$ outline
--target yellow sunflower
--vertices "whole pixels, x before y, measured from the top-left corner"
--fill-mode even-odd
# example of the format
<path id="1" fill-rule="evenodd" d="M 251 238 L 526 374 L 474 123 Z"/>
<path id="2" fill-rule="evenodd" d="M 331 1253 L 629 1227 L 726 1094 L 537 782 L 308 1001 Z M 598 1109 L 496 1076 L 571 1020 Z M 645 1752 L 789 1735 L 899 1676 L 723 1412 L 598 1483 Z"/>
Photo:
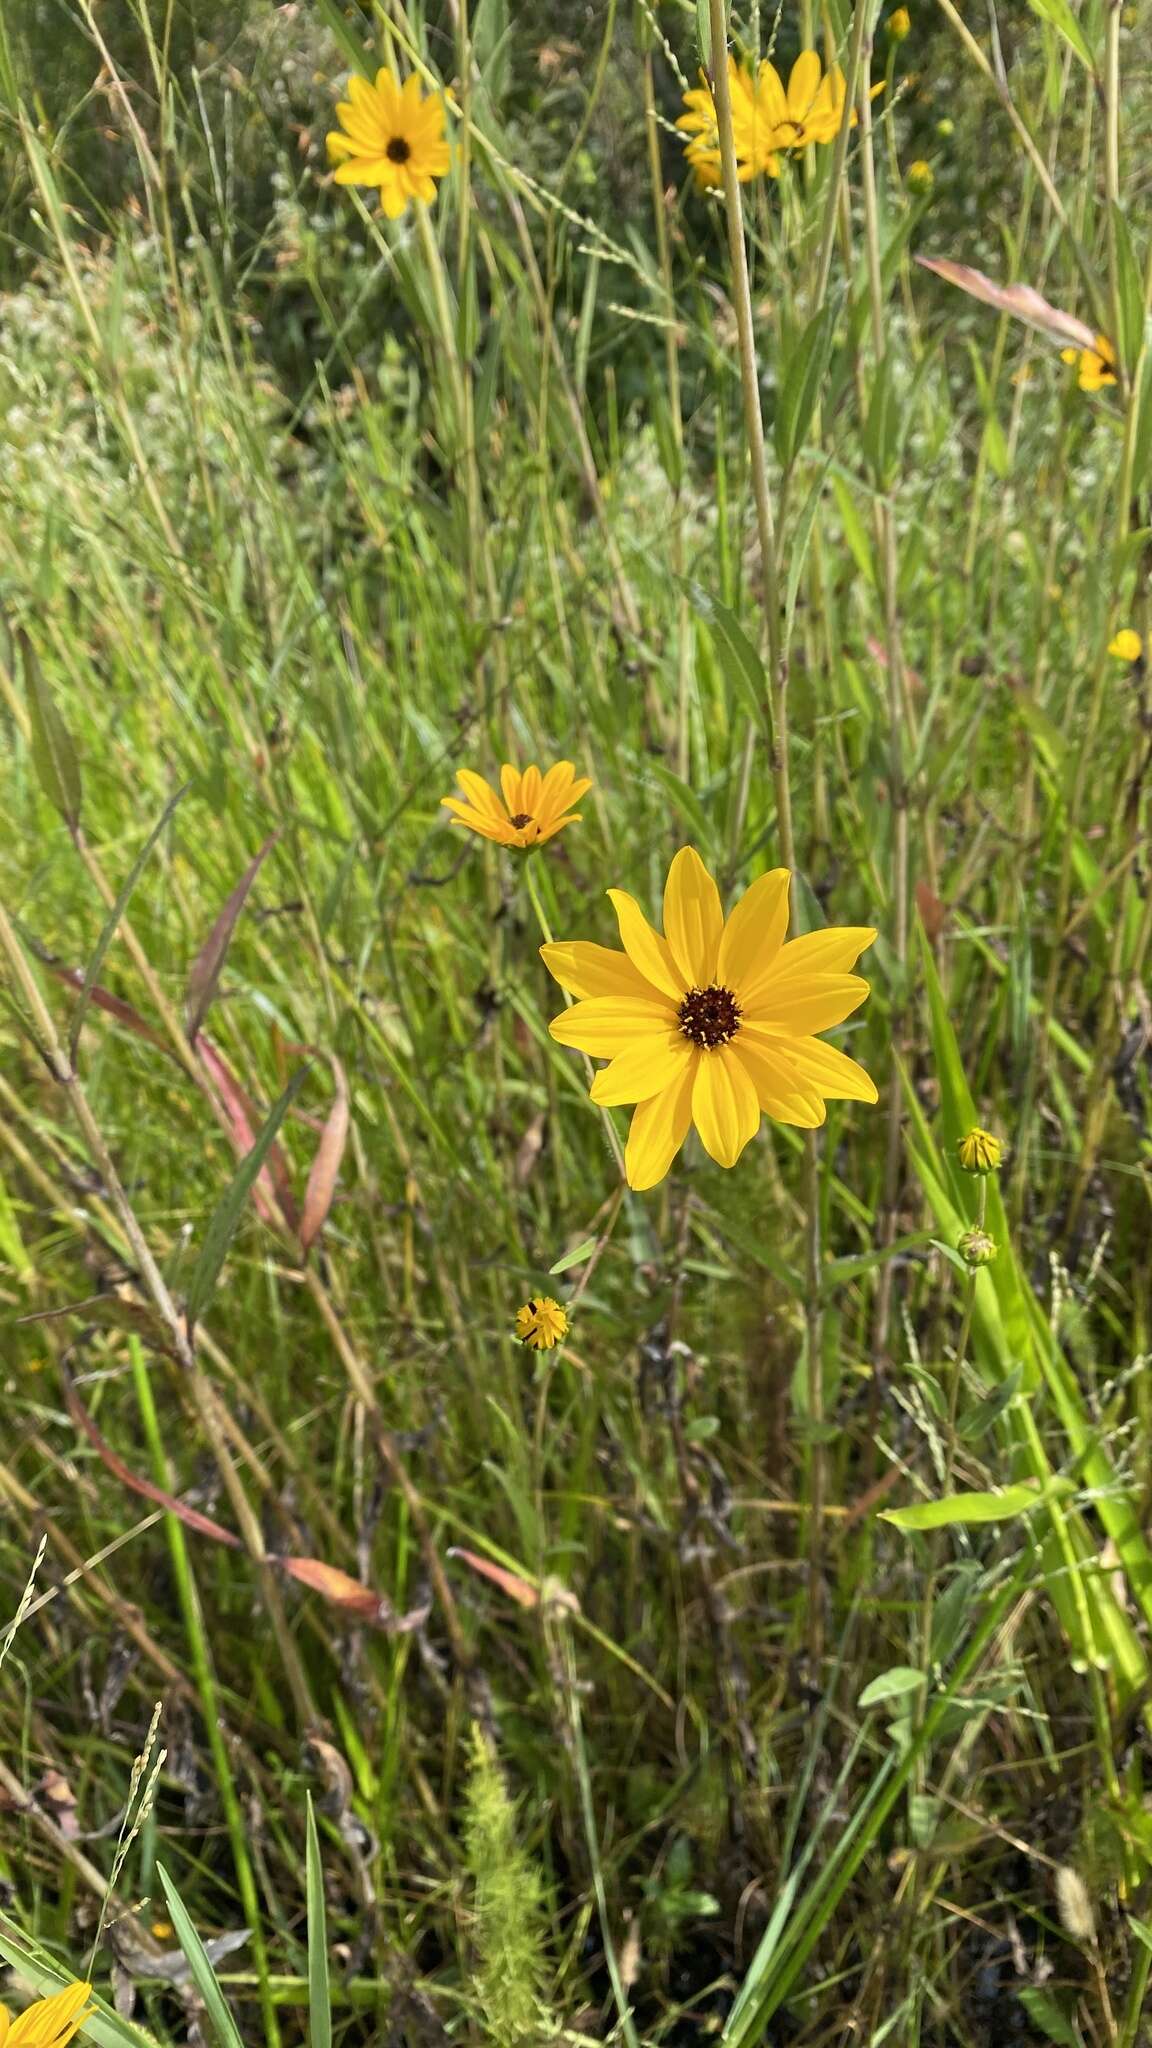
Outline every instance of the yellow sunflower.
<path id="1" fill-rule="evenodd" d="M 762 171 L 773 178 L 778 172 L 778 160 L 774 152 L 771 126 L 759 102 L 757 88 L 749 71 L 729 55 L 728 73 L 732 110 L 734 143 L 740 182 L 748 182 Z M 687 137 L 686 158 L 702 187 L 717 188 L 723 183 L 715 98 L 706 73 L 701 72 L 701 86 L 683 93 L 686 110 L 675 124 Z"/>
<path id="2" fill-rule="evenodd" d="M 449 169 L 449 150 L 445 135 L 445 107 L 441 93 L 423 94 L 419 77 L 413 73 L 402 84 L 389 66 L 379 68 L 374 83 L 355 73 L 349 78 L 348 99 L 336 105 L 341 128 L 327 134 L 326 143 L 330 161 L 337 165 L 334 178 L 338 184 L 377 186 L 382 210 L 390 220 L 402 215 L 411 201 L 432 202 L 436 195 L 436 180 L 443 177 Z"/>
<path id="3" fill-rule="evenodd" d="M 762 1112 L 782 1123 L 814 1128 L 824 1122 L 829 1098 L 876 1102 L 878 1090 L 861 1066 L 814 1035 L 841 1023 L 868 996 L 868 983 L 849 971 L 877 934 L 870 928 L 829 929 L 784 942 L 789 918 L 789 870 L 777 869 L 754 881 L 725 921 L 716 884 L 693 848 L 684 848 L 671 863 L 664 894 L 664 937 L 651 928 L 632 896 L 610 889 L 624 953 L 582 942 L 546 944 L 540 952 L 553 977 L 580 1000 L 550 1023 L 553 1038 L 609 1063 L 594 1079 L 591 1098 L 603 1107 L 636 1103 L 624 1161 L 628 1184 L 639 1190 L 663 1179 L 693 1122 L 709 1154 L 722 1166 L 732 1167 L 758 1128 Z"/>
<path id="4" fill-rule="evenodd" d="M 592 785 L 589 778 L 576 778 L 572 762 L 557 762 L 543 777 L 535 763 L 521 772 L 506 763 L 501 770 L 502 799 L 480 775 L 461 768 L 456 777 L 465 792 L 466 801 L 450 795 L 440 801 L 453 812 L 452 824 L 461 824 L 489 839 L 510 847 L 525 849 L 543 843 L 580 817 L 572 808 Z"/>
<path id="5" fill-rule="evenodd" d="M 1083 391 L 1094 392 L 1117 383 L 1115 350 L 1106 336 L 1098 333 L 1094 348 L 1077 349 L 1067 348 L 1061 351 L 1061 359 L 1067 364 L 1078 364 L 1078 386 Z"/>
<path id="6" fill-rule="evenodd" d="M 803 148 L 809 144 L 833 142 L 842 127 L 846 95 L 846 82 L 843 72 L 835 65 L 823 74 L 820 57 L 813 49 L 800 52 L 790 71 L 787 90 L 771 61 L 764 60 L 758 69 L 758 96 L 774 136 L 774 146 L 780 149 Z M 872 99 L 884 90 L 883 81 L 871 88 Z M 858 117 L 854 108 L 849 115 L 849 127 L 855 127 Z"/>
<path id="7" fill-rule="evenodd" d="M 59 1992 L 33 2002 L 14 2020 L 0 2007 L 0 2048 L 64 2048 L 75 2036 L 90 2015 L 91 1986 L 86 1982 L 76 1982 Z"/>

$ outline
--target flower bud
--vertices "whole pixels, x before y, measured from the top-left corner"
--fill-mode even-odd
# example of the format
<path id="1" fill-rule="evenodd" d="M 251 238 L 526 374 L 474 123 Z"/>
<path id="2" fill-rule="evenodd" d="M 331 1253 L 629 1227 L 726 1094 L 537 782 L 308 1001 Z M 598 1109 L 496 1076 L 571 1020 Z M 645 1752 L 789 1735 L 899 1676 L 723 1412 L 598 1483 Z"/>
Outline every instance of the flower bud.
<path id="1" fill-rule="evenodd" d="M 910 189 L 919 194 L 930 193 L 934 185 L 934 173 L 932 165 L 926 160 L 920 159 L 911 164 L 907 173 L 907 182 Z"/>
<path id="2" fill-rule="evenodd" d="M 986 1175 L 996 1171 L 1000 1166 L 1002 1158 L 1002 1147 L 999 1139 L 982 1127 L 974 1127 L 959 1141 L 958 1152 L 960 1164 L 965 1172 L 980 1175 Z"/>
<path id="3" fill-rule="evenodd" d="M 912 24 L 909 10 L 905 7 L 900 7 L 894 11 L 887 21 L 886 28 L 888 38 L 895 43 L 900 43 L 907 39 L 911 31 Z"/>
<path id="4" fill-rule="evenodd" d="M 973 1228 L 962 1233 L 957 1242 L 957 1249 L 967 1265 L 975 1269 L 988 1265 L 996 1259 L 998 1248 L 995 1240 L 983 1229 Z"/>

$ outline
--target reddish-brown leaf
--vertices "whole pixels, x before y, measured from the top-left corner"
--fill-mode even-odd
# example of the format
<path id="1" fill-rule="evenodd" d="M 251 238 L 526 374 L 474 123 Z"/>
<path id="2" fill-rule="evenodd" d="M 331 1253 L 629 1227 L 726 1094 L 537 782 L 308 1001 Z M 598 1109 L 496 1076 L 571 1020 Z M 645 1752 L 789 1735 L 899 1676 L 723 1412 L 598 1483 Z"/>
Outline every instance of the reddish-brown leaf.
<path id="1" fill-rule="evenodd" d="M 422 1626 L 429 1616 L 427 1605 L 399 1616 L 387 1599 L 340 1569 L 313 1557 L 281 1556 L 271 1560 L 299 1583 L 319 1593 L 334 1606 L 371 1626 L 380 1628 L 391 1634 L 407 1633 Z"/>
<path id="2" fill-rule="evenodd" d="M 463 1559 L 480 1575 L 488 1579 L 524 1608 L 533 1609 L 539 1605 L 539 1590 L 522 1577 L 467 1549 L 453 1546 L 447 1555 Z"/>
<path id="3" fill-rule="evenodd" d="M 947 916 L 946 907 L 925 881 L 917 881 L 915 890 L 917 905 L 922 925 L 929 942 L 934 944 L 944 927 Z"/>
<path id="4" fill-rule="evenodd" d="M 218 1093 L 225 1112 L 237 1157 L 242 1158 L 252 1149 L 262 1118 L 217 1046 L 202 1031 L 196 1039 L 196 1052 Z M 262 1220 L 274 1226 L 276 1219 L 276 1204 L 290 1227 L 296 1228 L 296 1207 L 287 1160 L 277 1140 L 271 1148 L 253 1189 L 254 1204 Z"/>
<path id="5" fill-rule="evenodd" d="M 73 1419 L 86 1436 L 107 1468 L 126 1488 L 171 1512 L 187 1526 L 232 1549 L 243 1548 L 239 1538 L 224 1527 L 132 1471 L 110 1447 L 83 1405 L 66 1369 L 62 1367 L 66 1402 Z"/>
<path id="6" fill-rule="evenodd" d="M 322 1230 L 330 1210 L 349 1132 L 350 1108 L 346 1077 L 339 1061 L 333 1058 L 332 1063 L 335 1082 L 335 1094 L 332 1106 L 323 1128 L 306 1187 L 299 1227 L 300 1243 L 307 1252 Z"/>
<path id="7" fill-rule="evenodd" d="M 16 1318 L 19 1324 L 31 1324 L 71 1316 L 83 1323 L 101 1328 L 124 1331 L 137 1336 L 151 1348 L 176 1356 L 172 1334 L 157 1311 L 148 1305 L 113 1294 L 104 1294 Z"/>
<path id="8" fill-rule="evenodd" d="M 186 999 L 186 1024 L 189 1040 L 194 1042 L 217 991 L 222 970 L 235 927 L 260 867 L 280 836 L 278 832 L 271 835 L 251 861 L 225 903 L 190 971 Z"/>
<path id="9" fill-rule="evenodd" d="M 1032 287 L 1022 283 L 1000 285 L 977 269 L 949 260 L 918 256 L 916 260 L 925 268 L 983 303 L 1018 319 L 1056 341 L 1071 344 L 1079 349 L 1095 349 L 1097 333 L 1082 321 L 1054 306 Z"/>
<path id="10" fill-rule="evenodd" d="M 165 1041 L 131 1005 L 99 984 L 95 984 L 89 990 L 88 999 L 91 1004 L 114 1018 L 137 1036 L 152 1044 L 171 1058 L 175 1056 Z M 77 991 L 83 990 L 85 977 L 82 972 L 40 953 L 43 963 L 53 975 Z"/>

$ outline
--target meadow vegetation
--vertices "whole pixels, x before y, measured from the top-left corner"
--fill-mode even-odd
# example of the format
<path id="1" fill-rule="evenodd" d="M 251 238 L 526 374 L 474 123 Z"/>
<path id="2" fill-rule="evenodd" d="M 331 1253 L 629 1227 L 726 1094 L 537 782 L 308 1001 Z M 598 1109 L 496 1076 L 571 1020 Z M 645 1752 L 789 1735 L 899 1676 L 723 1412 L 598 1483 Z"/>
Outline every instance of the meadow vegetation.
<path id="1" fill-rule="evenodd" d="M 919 0 L 588 2 L 25 0 L 0 14 L 0 703 L 6 787 L 0 857 L 0 1354 L 8 1422 L 0 1455 L 0 1944 L 9 2006 L 90 1975 L 97 2007 L 29 2008 L 9 2048 L 192 2042 L 444 2048 L 449 2042 L 1125 2048 L 1152 2042 L 1152 1382 L 1148 575 L 1152 532 L 1152 24 L 1146 0 Z M 776 869 L 798 958 L 829 969 L 795 1030 L 757 1135 L 705 1118 L 650 1186 L 627 1147 L 630 1094 L 596 1083 L 558 985 L 573 942 L 619 945 L 610 888 L 658 922 L 665 876 L 692 846 L 730 911 Z M 529 781 L 486 837 L 441 805 L 472 777 L 567 762 L 589 783 L 575 822 L 536 843 Z M 748 962 L 734 1011 L 695 968 L 676 983 L 665 1054 L 712 1076 L 753 1037 Z M 359 185 L 370 79 L 425 126 Z M 799 52 L 816 51 L 823 100 L 787 88 Z"/>

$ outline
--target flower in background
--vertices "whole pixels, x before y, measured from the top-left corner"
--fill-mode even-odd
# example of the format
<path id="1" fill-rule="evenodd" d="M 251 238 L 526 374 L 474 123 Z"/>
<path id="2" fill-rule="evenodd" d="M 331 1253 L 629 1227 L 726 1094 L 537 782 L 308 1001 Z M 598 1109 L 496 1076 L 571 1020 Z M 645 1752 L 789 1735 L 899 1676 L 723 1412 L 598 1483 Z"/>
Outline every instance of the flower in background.
<path id="1" fill-rule="evenodd" d="M 1118 631 L 1109 643 L 1107 652 L 1111 655 L 1129 663 L 1136 662 L 1141 658 L 1143 647 L 1141 636 L 1132 628 L 1123 628 Z"/>
<path id="2" fill-rule="evenodd" d="M 886 25 L 887 35 L 892 42 L 901 43 L 910 35 L 912 26 L 910 12 L 906 7 L 900 7 L 889 17 Z"/>
<path id="3" fill-rule="evenodd" d="M 4 2009 L 0 2007 L 0 2048 L 62 2048 L 73 2039 L 90 2015 L 91 1985 L 78 1981 L 59 1992 L 35 2001 L 13 2021 Z"/>
<path id="4" fill-rule="evenodd" d="M 551 1349 L 567 1335 L 569 1330 L 569 1319 L 563 1307 L 550 1297 L 538 1297 L 530 1300 L 518 1310 L 515 1319 L 516 1335 L 521 1342 L 537 1350 Z"/>
<path id="5" fill-rule="evenodd" d="M 350 77 L 347 100 L 339 103 L 336 110 L 341 127 L 325 137 L 329 158 L 336 166 L 335 179 L 338 184 L 377 186 L 382 210 L 389 219 L 399 218 L 413 200 L 430 203 L 436 198 L 436 180 L 443 177 L 449 169 L 449 152 L 445 134 L 445 107 L 441 93 L 423 94 L 419 77 L 413 73 L 402 84 L 389 66 L 379 68 L 374 83 L 355 73 Z"/>
<path id="6" fill-rule="evenodd" d="M 1079 365 L 1078 384 L 1080 389 L 1091 393 L 1117 383 L 1115 350 L 1106 336 L 1098 333 L 1094 348 L 1080 349 L 1066 348 L 1061 351 L 1062 362 Z"/>
<path id="7" fill-rule="evenodd" d="M 920 194 L 930 193 L 934 185 L 934 171 L 932 166 L 927 160 L 916 160 L 909 167 L 907 174 L 907 182 L 911 190 Z"/>
<path id="8" fill-rule="evenodd" d="M 1000 1141 L 991 1133 L 981 1127 L 973 1127 L 960 1141 L 957 1149 L 961 1166 L 966 1172 L 979 1175 L 986 1175 L 998 1170 L 1002 1159 L 1002 1147 Z"/>
<path id="9" fill-rule="evenodd" d="M 774 130 L 774 147 L 781 149 L 802 148 L 810 144 L 834 142 L 843 124 L 847 87 L 843 72 L 835 64 L 824 75 L 818 53 L 807 49 L 799 54 L 790 72 L 786 91 L 773 64 L 767 60 L 760 64 L 757 82 L 758 94 Z M 871 88 L 870 97 L 874 98 L 885 89 L 883 81 Z M 853 108 L 849 117 L 849 127 L 856 126 L 857 114 Z"/>
<path id="10" fill-rule="evenodd" d="M 580 817 L 571 807 L 592 787 L 590 778 L 576 779 L 572 762 L 563 761 L 554 765 L 543 777 L 535 764 L 521 771 L 506 763 L 501 770 L 502 799 L 480 775 L 461 768 L 456 777 L 465 792 L 466 801 L 450 795 L 440 801 L 454 813 L 451 823 L 463 825 L 489 839 L 506 846 L 526 849 L 547 840 Z"/>
<path id="11" fill-rule="evenodd" d="M 732 110 L 734 143 L 740 182 L 748 182 L 761 172 L 776 177 L 779 165 L 773 149 L 771 126 L 759 102 L 757 85 L 748 70 L 729 55 L 728 74 Z M 722 169 L 714 95 L 705 73 L 701 72 L 701 86 L 683 93 L 686 110 L 675 124 L 688 138 L 685 157 L 703 188 L 718 188 L 722 183 Z"/>
<path id="12" fill-rule="evenodd" d="M 827 1099 L 878 1100 L 875 1085 L 859 1064 L 814 1035 L 841 1023 L 866 998 L 869 984 L 849 971 L 877 934 L 869 928 L 828 929 L 785 942 L 789 916 L 789 871 L 779 868 L 753 882 L 725 921 L 716 884 L 693 848 L 684 848 L 671 863 L 664 894 L 664 936 L 652 929 L 632 896 L 610 889 L 624 952 L 582 942 L 545 944 L 541 955 L 557 982 L 580 999 L 549 1025 L 553 1038 L 609 1062 L 592 1081 L 592 1100 L 604 1107 L 635 1103 L 625 1160 L 628 1184 L 642 1190 L 663 1179 L 693 1122 L 714 1161 L 731 1168 L 758 1128 L 762 1112 L 783 1123 L 812 1128 L 825 1122 Z"/>

